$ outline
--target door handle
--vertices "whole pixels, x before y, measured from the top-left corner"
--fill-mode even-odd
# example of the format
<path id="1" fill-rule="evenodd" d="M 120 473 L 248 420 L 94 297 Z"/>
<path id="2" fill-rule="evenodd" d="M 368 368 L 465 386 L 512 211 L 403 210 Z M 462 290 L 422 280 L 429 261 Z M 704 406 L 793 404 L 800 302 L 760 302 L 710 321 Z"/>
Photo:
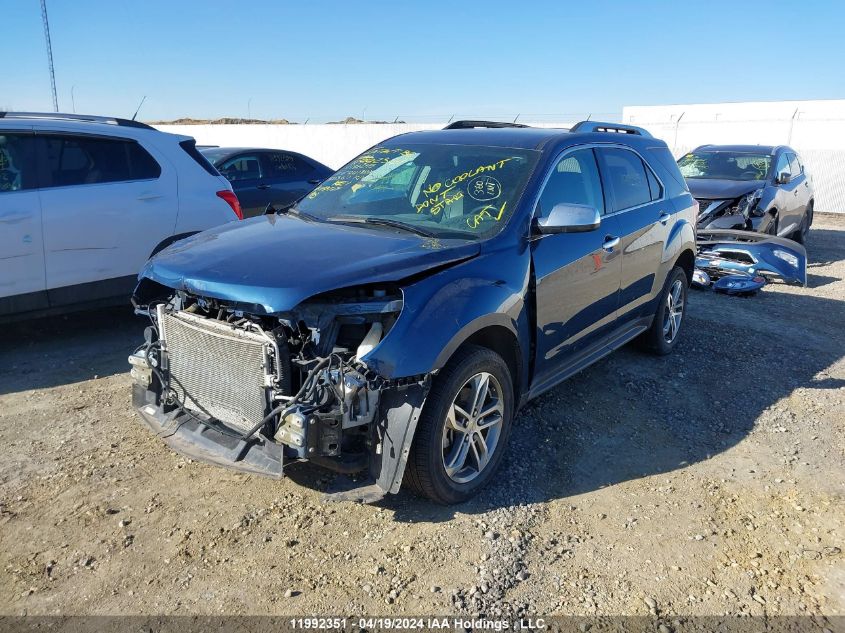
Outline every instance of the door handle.
<path id="1" fill-rule="evenodd" d="M 620 244 L 620 238 L 616 236 L 611 236 L 609 235 L 605 237 L 605 240 L 602 246 L 603 249 L 611 253 L 613 249 Z"/>
<path id="2" fill-rule="evenodd" d="M 257 184 L 257 189 L 264 190 L 271 188 L 269 184 L 259 184 L 258 186 Z"/>
<path id="3" fill-rule="evenodd" d="M 658 222 L 662 224 L 662 225 L 666 225 L 671 217 L 670 213 L 665 212 L 661 212 L 658 218 Z"/>
<path id="4" fill-rule="evenodd" d="M 148 193 L 143 193 L 137 197 L 137 200 L 142 201 L 147 201 L 157 199 L 162 197 L 161 194 L 150 192 L 146 192 Z"/>
<path id="5" fill-rule="evenodd" d="M 319 184 L 323 181 L 320 179 L 311 179 L 307 181 L 310 184 L 315 184 L 313 185 Z"/>
<path id="6" fill-rule="evenodd" d="M 794 192 L 794 196 L 797 196 L 798 194 L 797 188 Z"/>

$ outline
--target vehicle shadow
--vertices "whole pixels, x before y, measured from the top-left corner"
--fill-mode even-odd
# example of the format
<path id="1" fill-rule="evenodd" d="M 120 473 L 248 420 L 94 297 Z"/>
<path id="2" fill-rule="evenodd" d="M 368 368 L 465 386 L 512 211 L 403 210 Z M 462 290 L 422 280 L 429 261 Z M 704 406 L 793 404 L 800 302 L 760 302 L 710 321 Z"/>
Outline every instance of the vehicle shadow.
<path id="1" fill-rule="evenodd" d="M 0 329 L 0 395 L 73 383 L 97 377 L 104 377 L 128 371 L 127 357 L 139 343 L 143 342 L 144 318 L 135 315 L 130 306 L 110 308 L 5 324 Z"/>
<path id="2" fill-rule="evenodd" d="M 808 269 L 810 269 L 826 266 L 839 261 L 845 259 L 845 249 L 842 248 L 841 243 L 845 230 L 823 229 L 812 228 L 808 235 L 806 246 L 808 253 Z"/>
<path id="3" fill-rule="evenodd" d="M 816 275 L 808 272 L 807 279 L 807 288 L 817 288 L 828 285 L 836 282 L 840 280 L 835 277 L 820 275 Z"/>

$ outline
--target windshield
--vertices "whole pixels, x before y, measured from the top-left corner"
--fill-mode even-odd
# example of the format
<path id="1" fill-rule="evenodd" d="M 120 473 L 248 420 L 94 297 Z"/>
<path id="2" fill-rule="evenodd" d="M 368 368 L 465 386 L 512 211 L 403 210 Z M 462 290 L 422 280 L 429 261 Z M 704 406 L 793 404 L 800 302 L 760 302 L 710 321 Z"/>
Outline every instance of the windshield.
<path id="1" fill-rule="evenodd" d="M 407 226 L 410 230 L 440 238 L 475 239 L 487 238 L 499 232 L 511 216 L 527 180 L 537 161 L 539 153 L 531 150 L 478 146 L 453 145 L 404 144 L 400 146 L 376 146 L 345 165 L 297 204 L 296 210 L 323 220 L 373 223 L 382 226 L 389 225 L 395 230 Z"/>
<path id="2" fill-rule="evenodd" d="M 687 154 L 677 161 L 682 174 L 685 178 L 712 179 L 722 179 L 744 181 L 762 180 L 766 179 L 772 160 L 771 156 L 766 154 L 743 153 L 719 151 L 700 151 Z"/>

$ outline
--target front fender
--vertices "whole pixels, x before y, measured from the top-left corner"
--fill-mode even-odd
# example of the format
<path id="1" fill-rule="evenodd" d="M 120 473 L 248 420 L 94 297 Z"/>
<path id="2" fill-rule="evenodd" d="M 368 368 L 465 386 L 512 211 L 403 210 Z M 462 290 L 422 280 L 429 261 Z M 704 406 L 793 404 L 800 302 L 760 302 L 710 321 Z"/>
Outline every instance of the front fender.
<path id="1" fill-rule="evenodd" d="M 505 249 L 494 252 L 484 253 L 473 259 L 442 271 L 403 288 L 404 304 L 402 312 L 388 334 L 375 349 L 361 360 L 385 378 L 399 378 L 429 373 L 442 367 L 458 347 L 474 333 L 487 326 L 503 326 L 520 341 L 530 340 L 526 302 L 530 273 L 530 256 L 527 249 Z"/>

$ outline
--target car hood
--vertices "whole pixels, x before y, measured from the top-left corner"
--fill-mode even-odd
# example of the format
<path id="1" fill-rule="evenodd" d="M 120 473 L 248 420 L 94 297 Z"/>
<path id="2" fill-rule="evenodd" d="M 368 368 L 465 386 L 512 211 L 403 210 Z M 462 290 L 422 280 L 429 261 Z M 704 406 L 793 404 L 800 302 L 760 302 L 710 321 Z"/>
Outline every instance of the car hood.
<path id="1" fill-rule="evenodd" d="M 195 235 L 175 243 L 151 259 L 140 273 L 139 278 L 148 278 L 165 286 L 203 296 L 260 307 L 268 314 L 290 310 L 307 298 L 331 290 L 362 284 L 397 281 L 435 267 L 468 259 L 478 254 L 480 247 L 476 242 L 432 239 L 385 229 L 306 221 L 288 216 L 267 215 L 240 222 L 233 222 Z"/>
<path id="2" fill-rule="evenodd" d="M 689 178 L 687 182 L 690 192 L 694 198 L 699 199 L 724 200 L 737 198 L 743 195 L 761 188 L 765 186 L 765 182 L 757 180 L 753 181 L 744 181 L 717 179 L 701 179 Z"/>

